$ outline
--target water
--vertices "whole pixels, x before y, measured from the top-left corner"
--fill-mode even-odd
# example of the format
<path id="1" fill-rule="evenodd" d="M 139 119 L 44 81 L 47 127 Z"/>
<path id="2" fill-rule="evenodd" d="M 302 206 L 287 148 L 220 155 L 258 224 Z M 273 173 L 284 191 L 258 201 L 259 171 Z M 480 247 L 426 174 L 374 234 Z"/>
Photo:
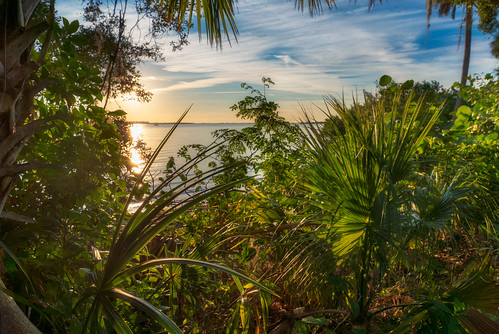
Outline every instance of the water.
<path id="1" fill-rule="evenodd" d="M 176 157 L 179 149 L 185 145 L 196 144 L 208 145 L 213 142 L 212 132 L 221 129 L 232 129 L 239 130 L 252 125 L 245 123 L 227 123 L 191 124 L 180 124 L 162 150 L 151 167 L 151 176 L 155 179 L 163 175 L 168 161 L 171 156 Z M 131 130 L 133 138 L 135 142 L 141 139 L 153 152 L 174 124 L 166 123 L 155 124 L 151 123 L 137 123 L 131 125 Z M 144 166 L 145 162 L 137 151 L 132 149 L 131 153 L 132 157 L 132 162 L 139 166 L 134 169 L 135 172 L 140 172 Z"/>

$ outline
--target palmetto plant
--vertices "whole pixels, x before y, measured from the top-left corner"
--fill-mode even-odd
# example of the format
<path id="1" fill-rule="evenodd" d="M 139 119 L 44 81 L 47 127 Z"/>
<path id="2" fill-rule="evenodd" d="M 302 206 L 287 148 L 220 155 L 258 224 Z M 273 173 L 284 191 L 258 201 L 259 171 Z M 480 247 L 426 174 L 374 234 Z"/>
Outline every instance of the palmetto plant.
<path id="1" fill-rule="evenodd" d="M 424 218 L 427 222 L 425 226 L 432 228 L 441 223 L 449 224 L 454 216 L 453 206 L 464 194 L 457 191 L 450 195 L 452 190 L 439 192 L 430 187 L 415 191 L 414 182 L 417 178 L 415 160 L 418 149 L 439 116 L 440 108 L 428 108 L 422 97 L 416 101 L 410 96 L 404 100 L 400 90 L 390 98 L 367 96 L 362 104 L 355 100 L 350 108 L 344 102 L 332 97 L 325 98 L 329 118 L 333 118 L 332 112 L 339 115 L 343 124 L 332 122 L 334 134 L 325 134 L 320 125 L 308 119 L 306 130 L 309 159 L 307 187 L 311 201 L 322 213 L 325 225 L 329 227 L 323 237 L 331 239 L 333 252 L 341 266 L 348 267 L 351 273 L 351 291 L 348 301 L 354 324 L 365 328 L 370 317 L 370 308 L 379 289 L 383 277 L 396 255 L 403 253 L 403 246 L 408 244 L 406 238 Z M 433 210 L 423 209 L 432 204 Z"/>

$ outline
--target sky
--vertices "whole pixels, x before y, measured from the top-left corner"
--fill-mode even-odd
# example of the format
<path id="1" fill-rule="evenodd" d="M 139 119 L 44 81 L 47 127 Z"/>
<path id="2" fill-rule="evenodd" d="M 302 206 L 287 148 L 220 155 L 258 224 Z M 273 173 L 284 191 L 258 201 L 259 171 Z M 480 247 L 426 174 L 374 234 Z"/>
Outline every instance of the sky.
<path id="1" fill-rule="evenodd" d="M 192 104 L 191 110 L 185 121 L 198 123 L 241 122 L 229 108 L 250 93 L 241 88 L 241 83 L 245 82 L 258 89 L 263 89 L 261 77 L 270 77 L 275 83 L 267 93 L 267 98 L 280 104 L 280 115 L 291 121 L 299 121 L 303 109 L 316 114 L 320 118 L 317 106 L 323 105 L 322 96 L 331 94 L 337 97 L 359 95 L 364 90 L 375 92 L 375 82 L 386 73 L 399 83 L 411 79 L 416 81 L 435 80 L 448 87 L 460 79 L 463 51 L 463 45 L 458 47 L 463 12 L 458 9 L 456 18 L 432 16 L 430 28 L 427 35 L 425 0 L 384 0 L 369 12 L 366 0 L 336 0 L 337 7 L 312 17 L 308 13 L 295 10 L 294 1 L 280 0 L 240 0 L 235 18 L 239 33 L 237 43 L 223 43 L 223 50 L 218 50 L 207 43 L 204 35 L 200 41 L 195 30 L 191 31 L 190 44 L 181 51 L 172 52 L 167 38 L 164 42 L 164 62 L 145 62 L 141 67 L 144 86 L 154 94 L 151 102 L 144 104 L 132 101 L 117 100 L 115 105 L 125 109 L 129 121 L 172 122 Z M 475 29 L 473 33 L 470 74 L 491 73 L 499 64 L 490 54 L 490 39 Z"/>

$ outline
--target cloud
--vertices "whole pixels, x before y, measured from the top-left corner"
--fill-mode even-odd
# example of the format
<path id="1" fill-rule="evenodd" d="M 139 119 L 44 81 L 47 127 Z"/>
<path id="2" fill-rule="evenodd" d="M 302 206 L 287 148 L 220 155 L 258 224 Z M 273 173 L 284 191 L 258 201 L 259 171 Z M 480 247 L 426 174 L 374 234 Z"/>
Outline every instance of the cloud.
<path id="1" fill-rule="evenodd" d="M 372 82 L 387 72 L 397 79 L 407 78 L 435 80 L 450 82 L 457 79 L 460 68 L 461 54 L 456 52 L 456 37 L 458 29 L 449 38 L 446 45 L 429 49 L 421 43 L 426 37 L 426 16 L 424 1 L 408 10 L 397 10 L 397 6 L 390 8 L 390 2 L 368 14 L 365 6 L 352 6 L 347 3 L 341 4 L 341 10 L 328 11 L 311 19 L 308 14 L 294 10 L 289 2 L 249 0 L 241 4 L 236 18 L 240 32 L 239 43 L 218 52 L 207 44 L 194 41 L 181 52 L 167 54 L 162 65 L 166 76 L 173 74 L 181 76 L 195 73 L 203 79 L 177 82 L 155 90 L 166 91 L 215 87 L 220 84 L 246 81 L 257 82 L 262 75 L 270 77 L 277 83 L 276 90 L 307 95 L 323 94 L 332 90 L 340 91 L 345 88 L 372 86 Z M 446 18 L 432 18 L 431 34 L 452 33 L 456 22 Z"/>
<path id="2" fill-rule="evenodd" d="M 448 86 L 461 77 L 462 48 L 457 50 L 460 19 L 432 17 L 429 32 L 427 28 L 425 0 L 384 2 L 369 13 L 365 2 L 337 1 L 338 8 L 313 17 L 294 9 L 292 3 L 284 0 L 248 0 L 240 3 L 236 20 L 240 33 L 237 42 L 230 47 L 225 42 L 221 51 L 207 44 L 205 37 L 199 44 L 195 30 L 191 36 L 191 43 L 178 53 L 165 50 L 165 61 L 154 65 L 154 70 L 147 72 L 147 65 L 144 69 L 154 80 L 145 79 L 147 85 L 161 101 L 174 99 L 178 104 L 182 99 L 199 104 L 216 94 L 218 99 L 231 99 L 227 106 L 236 102 L 234 94 L 246 92 L 240 90 L 239 83 L 248 82 L 257 88 L 261 87 L 261 76 L 271 77 L 276 84 L 271 90 L 272 96 L 283 108 L 286 115 L 296 114 L 300 101 L 306 105 L 320 101 L 321 96 L 331 93 L 349 96 L 351 91 L 374 90 L 374 81 L 384 74 L 388 74 L 398 81 L 409 80 L 436 80 Z M 472 45 L 473 50 L 470 73 L 490 72 L 496 64 L 490 54 L 487 40 L 475 32 Z"/>
<path id="3" fill-rule="evenodd" d="M 151 92 L 155 93 L 163 91 L 169 91 L 185 89 L 191 89 L 204 88 L 213 86 L 224 83 L 230 82 L 223 78 L 208 78 L 210 79 L 205 79 L 190 81 L 182 81 L 172 85 L 162 88 L 151 89 Z"/>

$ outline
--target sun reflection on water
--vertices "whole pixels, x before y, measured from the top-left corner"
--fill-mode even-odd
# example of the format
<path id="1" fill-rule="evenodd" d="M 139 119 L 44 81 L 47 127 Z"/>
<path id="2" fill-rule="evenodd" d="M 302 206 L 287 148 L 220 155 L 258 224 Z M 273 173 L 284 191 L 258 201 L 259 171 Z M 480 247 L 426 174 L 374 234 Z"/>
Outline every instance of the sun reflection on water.
<path id="1" fill-rule="evenodd" d="M 130 130 L 132 138 L 132 146 L 130 150 L 130 159 L 134 166 L 131 170 L 134 173 L 141 173 L 144 167 L 145 162 L 136 146 L 139 142 L 139 141 L 143 140 L 143 136 L 144 130 L 142 124 L 133 124 L 130 126 Z"/>

